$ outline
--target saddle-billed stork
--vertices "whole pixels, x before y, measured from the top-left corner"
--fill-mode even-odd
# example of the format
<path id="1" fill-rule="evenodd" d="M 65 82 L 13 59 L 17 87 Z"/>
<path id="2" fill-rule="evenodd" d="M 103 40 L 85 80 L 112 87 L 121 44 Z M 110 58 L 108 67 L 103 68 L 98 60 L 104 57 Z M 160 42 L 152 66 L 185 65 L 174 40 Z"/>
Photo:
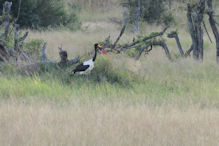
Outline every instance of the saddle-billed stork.
<path id="1" fill-rule="evenodd" d="M 107 52 L 101 47 L 100 46 L 97 42 L 94 46 L 95 51 L 94 54 L 93 58 L 80 64 L 77 66 L 76 67 L 71 73 L 71 75 L 73 75 L 77 73 L 79 73 L 81 75 L 90 73 L 91 71 L 94 67 L 94 63 L 96 59 L 98 50 L 99 49 L 102 53 L 107 54 Z"/>

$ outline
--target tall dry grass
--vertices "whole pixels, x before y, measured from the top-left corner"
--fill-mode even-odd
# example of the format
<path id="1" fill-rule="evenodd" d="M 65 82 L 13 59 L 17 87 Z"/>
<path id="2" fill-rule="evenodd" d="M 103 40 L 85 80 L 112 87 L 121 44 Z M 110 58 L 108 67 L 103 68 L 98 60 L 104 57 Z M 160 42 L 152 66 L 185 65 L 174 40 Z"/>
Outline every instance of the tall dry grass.
<path id="1" fill-rule="evenodd" d="M 95 9 L 102 8 L 102 9 L 109 8 L 116 5 L 120 3 L 120 1 L 118 0 L 64 0 L 67 2 L 73 2 L 83 7 L 84 8 L 91 8 Z"/>
<path id="2" fill-rule="evenodd" d="M 169 107 L 165 107 L 151 108 L 144 105 L 126 106 L 122 104 L 101 106 L 97 103 L 89 106 L 67 105 L 54 106 L 53 104 L 47 104 L 38 102 L 30 103 L 22 103 L 15 101 L 9 102 L 0 103 L 0 141 L 1 145 L 20 145 L 24 146 L 37 145 L 93 145 L 97 146 L 106 145 L 131 145 L 154 145 L 152 146 L 168 145 L 181 146 L 181 145 L 204 146 L 214 146 L 218 145 L 219 133 L 219 113 L 218 109 L 200 109 L 193 106 L 184 110 L 173 108 L 174 105 Z"/>

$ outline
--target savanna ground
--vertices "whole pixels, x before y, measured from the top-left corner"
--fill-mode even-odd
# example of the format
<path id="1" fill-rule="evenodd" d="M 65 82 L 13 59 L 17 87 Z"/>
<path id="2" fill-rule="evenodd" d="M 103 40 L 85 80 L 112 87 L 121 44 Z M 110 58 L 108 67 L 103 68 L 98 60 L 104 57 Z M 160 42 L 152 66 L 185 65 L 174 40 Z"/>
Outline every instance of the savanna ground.
<path id="1" fill-rule="evenodd" d="M 177 59 L 173 62 L 169 62 L 165 56 L 162 48 L 156 48 L 148 55 L 136 61 L 126 53 L 122 54 L 110 54 L 106 56 L 99 55 L 97 59 L 96 67 L 90 75 L 81 77 L 79 76 L 69 77 L 67 72 L 61 74 L 56 71 L 52 71 L 42 74 L 35 75 L 30 77 L 15 73 L 12 68 L 5 67 L 5 73 L 0 74 L 0 145 L 200 145 L 212 145 L 213 146 L 218 145 L 219 133 L 219 67 L 215 60 L 215 44 L 211 44 L 205 34 L 205 58 L 203 63 L 194 61 L 192 58 L 183 59 Z M 114 40 L 120 31 L 121 26 L 112 22 L 109 18 L 117 18 L 122 20 L 121 12 L 119 7 L 115 6 L 105 13 L 101 13 L 94 11 L 85 11 L 81 13 L 81 19 L 83 23 L 82 30 L 75 32 L 71 32 L 63 30 L 31 31 L 29 39 L 36 38 L 44 39 L 48 43 L 47 52 L 50 59 L 58 59 L 58 51 L 57 47 L 61 45 L 69 52 L 70 58 L 87 53 L 92 51 L 94 43 L 102 40 L 110 34 Z M 175 9 L 175 15 L 179 34 L 184 50 L 189 48 L 191 44 L 191 40 L 186 27 L 186 13 L 180 9 Z M 141 32 L 148 34 L 152 31 L 160 31 L 163 27 L 153 25 L 141 24 Z M 171 54 L 177 58 L 178 54 L 177 47 L 174 40 L 167 39 L 167 43 L 171 51 Z M 134 35 L 127 31 L 121 42 L 131 41 Z M 173 6 L 177 8 L 179 4 L 177 3 Z"/>

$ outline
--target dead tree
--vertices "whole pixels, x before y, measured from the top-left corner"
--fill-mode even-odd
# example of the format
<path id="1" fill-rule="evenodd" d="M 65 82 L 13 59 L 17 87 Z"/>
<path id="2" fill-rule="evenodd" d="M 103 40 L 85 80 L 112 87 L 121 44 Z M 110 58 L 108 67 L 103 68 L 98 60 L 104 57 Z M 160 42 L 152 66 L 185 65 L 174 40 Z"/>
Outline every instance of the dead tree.
<path id="1" fill-rule="evenodd" d="M 212 0 L 207 0 L 208 10 L 209 20 L 211 27 L 212 30 L 214 34 L 216 42 L 216 60 L 218 64 L 219 62 L 219 33 L 216 25 L 217 23 L 214 17 L 214 12 L 212 4 Z"/>
<path id="2" fill-rule="evenodd" d="M 204 56 L 203 49 L 203 34 L 202 25 L 205 9 L 205 0 L 199 0 L 199 2 L 198 3 L 193 5 L 189 4 L 188 3 L 187 16 L 190 33 L 192 39 L 193 49 L 193 55 L 194 59 L 198 60 L 199 59 L 203 60 L 203 54 Z"/>
<path id="3" fill-rule="evenodd" d="M 67 51 L 63 50 L 62 46 L 62 44 L 60 48 L 59 46 L 59 55 L 61 60 L 60 61 L 58 64 L 59 66 L 63 68 L 64 67 L 66 67 L 70 65 L 73 65 L 79 62 L 79 57 L 77 57 L 71 60 L 68 60 L 68 55 Z"/>
<path id="4" fill-rule="evenodd" d="M 0 34 L 0 39 L 4 37 L 6 37 L 7 38 L 9 30 L 10 22 L 10 14 L 12 3 L 13 2 L 10 2 L 6 1 L 3 5 L 3 14 L 4 14 L 1 19 L 1 22 L 4 23 L 5 23 L 5 30 L 3 34 L 1 36 Z"/>

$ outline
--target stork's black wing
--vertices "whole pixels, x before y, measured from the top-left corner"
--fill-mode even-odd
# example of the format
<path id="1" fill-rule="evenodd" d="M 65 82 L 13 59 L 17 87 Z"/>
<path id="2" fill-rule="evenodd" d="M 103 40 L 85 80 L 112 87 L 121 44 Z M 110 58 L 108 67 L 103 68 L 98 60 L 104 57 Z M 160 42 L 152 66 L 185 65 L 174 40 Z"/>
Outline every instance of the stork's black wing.
<path id="1" fill-rule="evenodd" d="M 83 65 L 83 63 L 82 63 L 77 66 L 76 67 L 73 71 L 75 74 L 75 72 L 79 72 L 87 70 L 89 67 L 89 65 Z"/>

